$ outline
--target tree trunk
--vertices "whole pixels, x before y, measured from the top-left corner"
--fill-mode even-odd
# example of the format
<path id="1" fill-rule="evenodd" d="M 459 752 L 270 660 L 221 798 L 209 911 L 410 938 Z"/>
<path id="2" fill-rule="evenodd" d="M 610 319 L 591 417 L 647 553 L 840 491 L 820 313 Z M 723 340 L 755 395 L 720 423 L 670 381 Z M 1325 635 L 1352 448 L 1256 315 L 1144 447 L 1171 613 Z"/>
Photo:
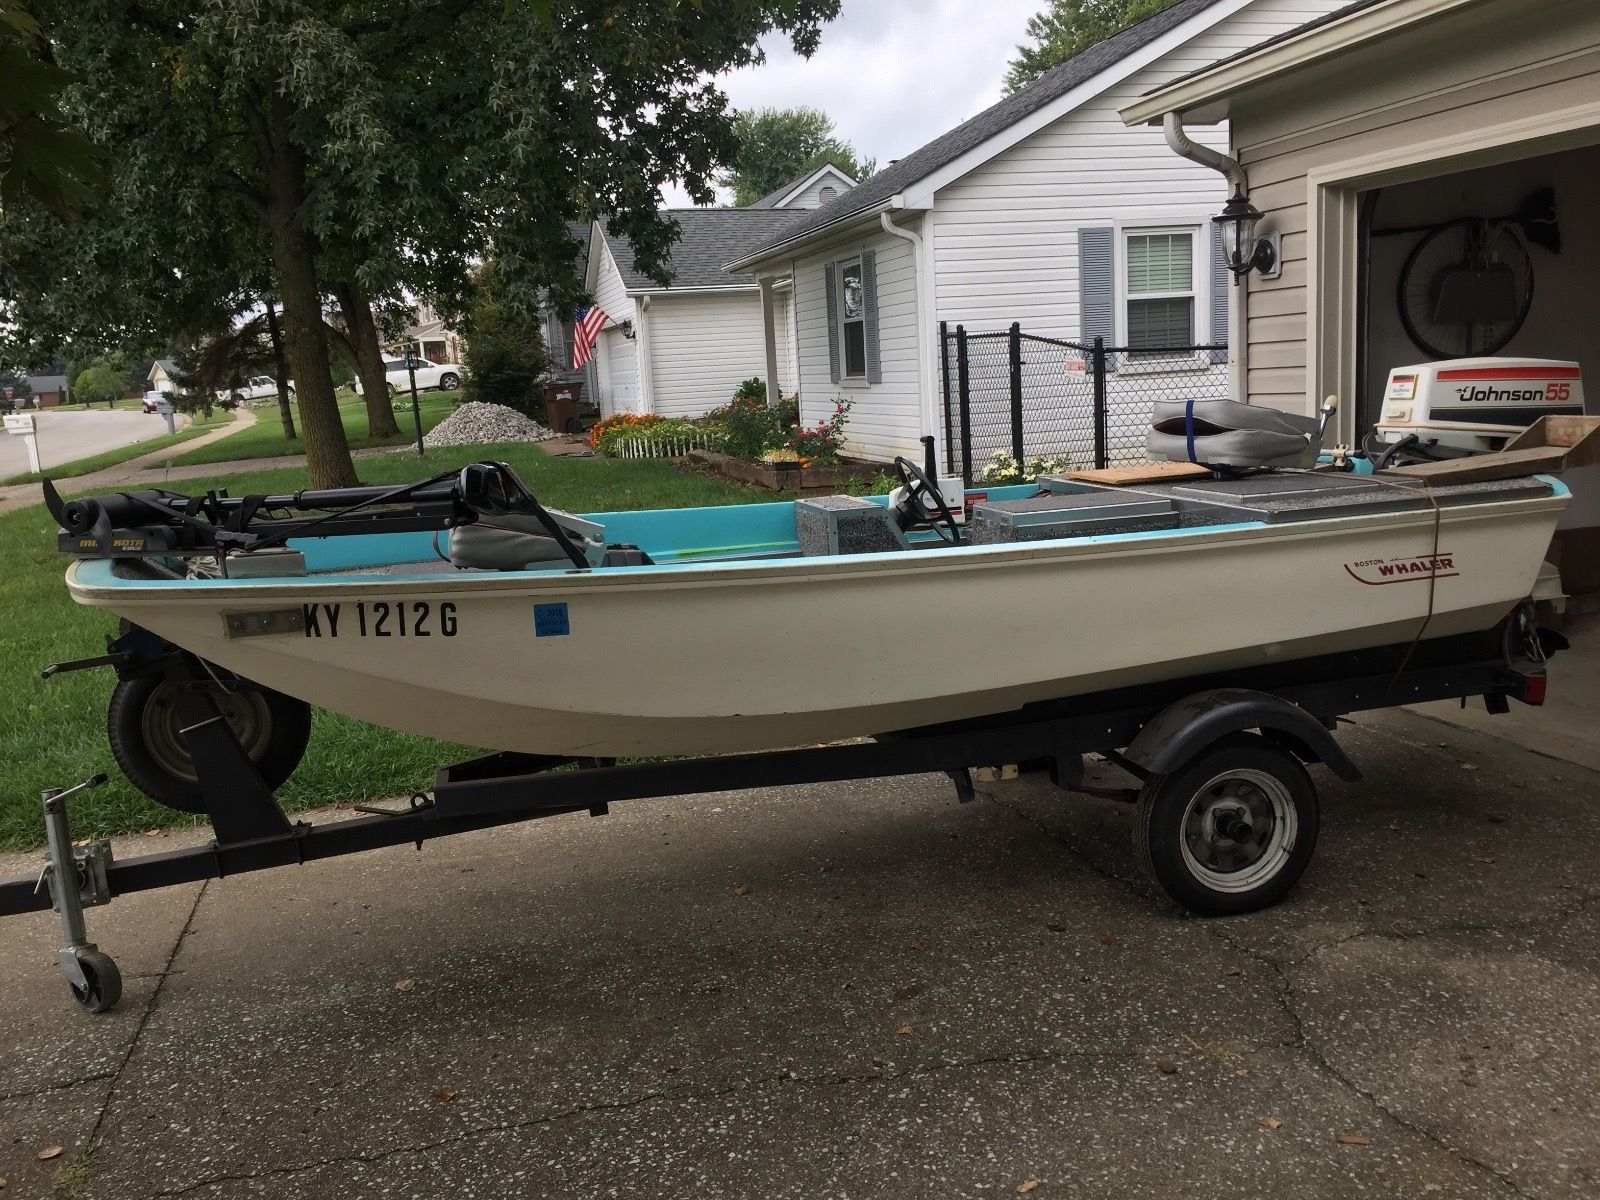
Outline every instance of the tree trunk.
<path id="1" fill-rule="evenodd" d="M 288 388 L 290 378 L 285 356 L 282 337 L 274 303 L 269 298 L 265 303 L 268 327 L 276 364 L 278 400 L 285 440 L 294 441 L 296 436 L 293 414 Z"/>
<path id="2" fill-rule="evenodd" d="M 323 327 L 321 298 L 312 238 L 300 219 L 307 197 L 306 161 L 303 149 L 289 139 L 290 104 L 283 96 L 271 98 L 268 134 L 272 154 L 268 171 L 268 211 L 274 267 L 279 286 L 287 358 L 296 386 L 310 487 L 317 489 L 354 486 L 358 481 L 343 428 L 331 376 L 331 365 Z"/>
<path id="3" fill-rule="evenodd" d="M 400 433 L 394 413 L 383 364 L 383 356 L 369 299 L 359 284 L 352 281 L 340 281 L 333 284 L 333 292 L 339 303 L 350 345 L 354 355 L 368 418 L 369 435 L 373 437 L 398 437 Z"/>

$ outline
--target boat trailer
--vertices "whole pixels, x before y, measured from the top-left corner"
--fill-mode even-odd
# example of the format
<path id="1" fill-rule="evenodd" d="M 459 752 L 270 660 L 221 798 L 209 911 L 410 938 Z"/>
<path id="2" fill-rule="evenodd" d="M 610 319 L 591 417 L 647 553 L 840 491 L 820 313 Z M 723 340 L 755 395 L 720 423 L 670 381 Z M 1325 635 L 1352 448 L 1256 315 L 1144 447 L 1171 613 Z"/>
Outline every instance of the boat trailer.
<path id="1" fill-rule="evenodd" d="M 207 845 L 117 860 L 108 840 L 74 846 L 68 819 L 68 799 L 107 780 L 103 774 L 42 796 L 48 860 L 40 874 L 0 881 L 0 916 L 54 909 L 66 939 L 57 961 L 77 1003 L 90 1012 L 108 1011 L 121 995 L 120 974 L 113 959 L 88 939 L 84 910 L 129 893 L 347 855 L 562 814 L 606 815 L 610 804 L 635 799 L 930 773 L 948 775 L 961 802 L 974 800 L 972 769 L 1005 765 L 1045 773 L 1062 788 L 1083 787 L 1083 755 L 1100 753 L 1142 782 L 1139 790 L 1086 790 L 1138 803 L 1134 848 L 1142 867 L 1174 902 L 1204 916 L 1253 911 L 1281 900 L 1309 863 L 1318 831 L 1318 797 L 1303 764 L 1320 762 L 1346 781 L 1361 777 L 1332 734 L 1339 718 L 1358 712 L 1435 700 L 1481 696 L 1491 712 L 1505 712 L 1510 698 L 1537 705 L 1545 698 L 1545 651 L 1530 603 L 1489 632 L 1107 691 L 1028 706 L 1010 714 L 884 734 L 871 741 L 756 753 L 618 765 L 609 761 L 505 752 L 487 754 L 440 768 L 430 790 L 393 809 L 363 805 L 360 816 L 319 824 L 288 820 L 206 689 L 195 685 L 182 696 L 182 732 L 215 836 Z M 181 651 L 171 662 L 175 678 L 203 681 L 200 661 Z M 44 673 L 118 664 L 114 654 L 55 666 Z"/>

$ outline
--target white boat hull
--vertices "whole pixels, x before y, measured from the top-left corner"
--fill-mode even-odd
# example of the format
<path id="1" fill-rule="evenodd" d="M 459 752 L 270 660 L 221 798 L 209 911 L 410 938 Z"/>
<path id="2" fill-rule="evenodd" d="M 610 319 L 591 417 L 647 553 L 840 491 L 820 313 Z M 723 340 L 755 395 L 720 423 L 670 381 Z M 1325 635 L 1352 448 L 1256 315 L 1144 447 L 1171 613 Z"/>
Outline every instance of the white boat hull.
<path id="1" fill-rule="evenodd" d="M 595 756 L 704 754 L 821 742 L 1012 710 L 1029 701 L 1488 629 L 1530 592 L 1565 496 L 1445 508 L 1436 549 L 1432 512 L 1341 517 L 1279 526 L 1231 526 L 1125 538 L 962 548 L 943 552 L 777 560 L 658 571 L 558 574 L 309 577 L 241 588 L 209 581 L 138 586 L 93 577 L 78 563 L 67 574 L 75 600 L 104 608 L 246 678 L 373 724 L 492 749 Z M 305 629 L 229 637 L 226 616 L 304 613 Z M 406 633 L 395 627 L 396 604 L 409 615 Z"/>

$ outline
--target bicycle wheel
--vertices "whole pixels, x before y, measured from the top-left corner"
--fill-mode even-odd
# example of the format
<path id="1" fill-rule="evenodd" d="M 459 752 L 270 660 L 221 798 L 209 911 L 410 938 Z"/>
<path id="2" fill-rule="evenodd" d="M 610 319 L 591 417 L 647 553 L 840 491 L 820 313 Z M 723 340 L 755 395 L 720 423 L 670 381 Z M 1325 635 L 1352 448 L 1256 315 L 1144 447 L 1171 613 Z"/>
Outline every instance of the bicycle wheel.
<path id="1" fill-rule="evenodd" d="M 1397 298 L 1402 324 L 1411 340 L 1429 356 L 1438 359 L 1494 355 L 1511 341 L 1527 318 L 1533 295 L 1532 261 L 1521 238 L 1510 225 L 1467 218 L 1434 229 L 1419 241 L 1408 256 L 1400 274 Z"/>

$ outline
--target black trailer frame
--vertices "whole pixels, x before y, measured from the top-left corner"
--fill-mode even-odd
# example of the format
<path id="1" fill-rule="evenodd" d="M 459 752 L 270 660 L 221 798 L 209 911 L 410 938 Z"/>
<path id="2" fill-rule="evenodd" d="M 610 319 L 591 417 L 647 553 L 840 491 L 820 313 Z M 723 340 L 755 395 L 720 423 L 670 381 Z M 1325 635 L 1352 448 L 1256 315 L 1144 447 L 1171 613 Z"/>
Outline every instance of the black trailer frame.
<path id="1" fill-rule="evenodd" d="M 58 957 L 76 999 L 92 1012 L 111 1007 L 121 989 L 114 963 L 87 940 L 82 911 L 118 895 L 336 857 L 562 814 L 602 815 L 617 801 L 923 773 L 945 773 L 963 802 L 974 798 L 970 769 L 1007 764 L 1044 772 L 1067 789 L 1082 781 L 1082 755 L 1101 752 L 1151 786 L 1208 749 L 1246 732 L 1302 763 L 1322 763 L 1348 781 L 1361 777 L 1330 732 L 1349 713 L 1448 698 L 1483 697 L 1490 711 L 1504 712 L 1510 698 L 1541 704 L 1545 685 L 1544 657 L 1530 604 L 1490 632 L 1130 687 L 1031 705 L 1012 713 L 885 734 L 872 741 L 810 748 L 622 765 L 597 760 L 498 752 L 438 769 L 431 795 L 419 792 L 402 809 L 362 809 L 366 815 L 316 825 L 288 820 L 204 689 L 186 694 L 183 735 L 196 767 L 215 835 L 208 845 L 116 860 L 107 841 L 73 847 L 66 819 L 66 797 L 106 777 L 43 796 L 50 860 L 42 874 L 0 881 L 0 916 L 55 908 L 69 941 Z M 199 660 L 174 649 L 159 667 L 178 679 L 198 677 Z M 115 654 L 51 668 L 51 672 L 85 666 L 122 665 Z"/>

